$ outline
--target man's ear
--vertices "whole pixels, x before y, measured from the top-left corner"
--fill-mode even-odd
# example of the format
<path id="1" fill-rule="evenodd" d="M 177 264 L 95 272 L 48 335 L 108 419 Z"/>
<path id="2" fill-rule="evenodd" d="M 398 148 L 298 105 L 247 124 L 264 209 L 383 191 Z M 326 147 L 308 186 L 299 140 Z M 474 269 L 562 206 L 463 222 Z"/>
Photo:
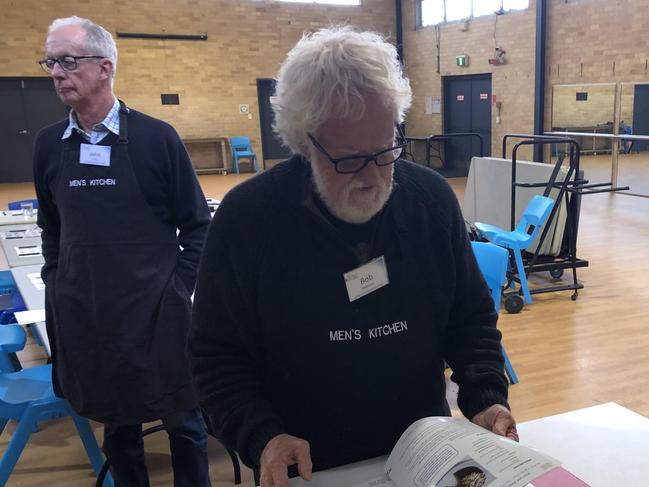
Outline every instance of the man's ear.
<path id="1" fill-rule="evenodd" d="M 113 77 L 113 73 L 114 69 L 113 64 L 111 60 L 107 58 L 104 58 L 100 60 L 101 75 L 102 79 L 109 79 Z"/>

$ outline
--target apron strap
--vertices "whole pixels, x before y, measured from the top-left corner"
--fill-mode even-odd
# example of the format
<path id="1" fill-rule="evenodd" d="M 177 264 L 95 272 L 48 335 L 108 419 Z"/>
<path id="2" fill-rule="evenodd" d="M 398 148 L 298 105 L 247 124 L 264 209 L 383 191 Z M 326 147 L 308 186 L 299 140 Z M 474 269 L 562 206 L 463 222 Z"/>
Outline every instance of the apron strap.
<path id="1" fill-rule="evenodd" d="M 120 127 L 118 144 L 128 144 L 128 110 L 126 106 L 123 101 L 119 100 L 120 107 L 119 109 Z"/>

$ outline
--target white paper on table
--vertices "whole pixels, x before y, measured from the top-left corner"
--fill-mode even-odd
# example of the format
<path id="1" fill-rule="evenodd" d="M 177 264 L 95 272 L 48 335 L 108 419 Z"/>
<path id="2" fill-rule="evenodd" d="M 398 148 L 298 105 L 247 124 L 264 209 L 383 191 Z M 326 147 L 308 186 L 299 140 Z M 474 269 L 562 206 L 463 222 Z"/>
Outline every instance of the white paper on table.
<path id="1" fill-rule="evenodd" d="M 29 245 L 31 246 L 20 247 L 16 247 L 16 252 L 19 257 L 23 257 L 36 256 L 41 255 L 42 249 L 40 245 Z"/>
<path id="2" fill-rule="evenodd" d="M 45 309 L 39 309 L 37 310 L 32 310 L 16 312 L 14 314 L 18 324 L 25 325 L 45 321 Z"/>
<path id="3" fill-rule="evenodd" d="M 45 285 L 39 272 L 35 272 L 37 273 L 33 273 L 27 274 L 27 276 L 30 282 L 31 282 L 35 289 L 39 290 L 43 290 L 45 289 Z"/>

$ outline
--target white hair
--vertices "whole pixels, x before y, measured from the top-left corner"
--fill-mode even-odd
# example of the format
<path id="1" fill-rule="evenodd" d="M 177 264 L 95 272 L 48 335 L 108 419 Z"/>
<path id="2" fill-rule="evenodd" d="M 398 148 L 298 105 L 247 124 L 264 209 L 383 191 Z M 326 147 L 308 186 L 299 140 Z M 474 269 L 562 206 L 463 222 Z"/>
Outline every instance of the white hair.
<path id="1" fill-rule="evenodd" d="M 110 60 L 113 66 L 112 75 L 114 77 L 117 67 L 117 50 L 115 42 L 111 34 L 101 26 L 88 19 L 82 18 L 75 16 L 64 18 L 60 18 L 53 21 L 48 30 L 48 36 L 54 31 L 62 27 L 71 26 L 78 26 L 84 29 L 86 34 L 85 39 L 85 48 L 88 52 L 88 54 L 101 56 Z"/>
<path id="2" fill-rule="evenodd" d="M 295 153 L 303 153 L 307 132 L 315 132 L 321 124 L 332 118 L 362 117 L 364 112 L 364 95 L 372 91 L 384 99 L 386 107 L 394 108 L 395 122 L 402 122 L 411 103 L 412 94 L 409 82 L 405 77 L 394 46 L 376 32 L 358 32 L 349 26 L 322 29 L 314 33 L 305 33 L 302 38 L 289 53 L 277 76 L 276 97 L 271 102 L 275 116 L 274 129 L 285 145 Z"/>

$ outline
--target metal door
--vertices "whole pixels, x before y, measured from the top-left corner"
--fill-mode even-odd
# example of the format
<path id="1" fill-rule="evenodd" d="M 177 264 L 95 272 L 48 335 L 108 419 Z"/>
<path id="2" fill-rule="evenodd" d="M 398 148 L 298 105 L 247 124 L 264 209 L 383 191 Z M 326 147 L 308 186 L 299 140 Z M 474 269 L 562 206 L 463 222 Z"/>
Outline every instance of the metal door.
<path id="1" fill-rule="evenodd" d="M 267 160 L 283 160 L 289 158 L 291 154 L 289 149 L 284 147 L 273 131 L 272 127 L 274 122 L 274 113 L 271 106 L 270 101 L 275 92 L 275 79 L 257 79 L 257 86 L 259 109 L 263 159 L 263 166 L 265 170 Z"/>
<path id="2" fill-rule="evenodd" d="M 41 129 L 66 117 L 67 110 L 57 97 L 51 78 L 2 78 L 0 82 L 0 104 L 2 108 L 0 118 L 0 144 L 3 149 L 0 156 L 0 183 L 11 182 L 33 181 L 32 166 L 33 148 L 35 137 Z"/>
<path id="3" fill-rule="evenodd" d="M 646 109 L 649 107 L 649 85 L 645 84 L 637 84 L 634 88 L 634 102 L 632 131 L 634 135 L 649 135 L 649 110 Z M 649 143 L 644 141 L 635 141 L 633 147 L 633 151 L 645 151 L 649 149 Z"/>
<path id="4" fill-rule="evenodd" d="M 479 75 L 444 77 L 444 133 L 477 133 L 482 136 L 484 144 L 484 155 L 491 154 L 491 74 Z M 471 159 L 475 155 L 479 155 L 479 140 L 475 137 L 448 138 L 445 149 L 444 167 L 441 172 L 450 177 L 467 175 Z"/>

